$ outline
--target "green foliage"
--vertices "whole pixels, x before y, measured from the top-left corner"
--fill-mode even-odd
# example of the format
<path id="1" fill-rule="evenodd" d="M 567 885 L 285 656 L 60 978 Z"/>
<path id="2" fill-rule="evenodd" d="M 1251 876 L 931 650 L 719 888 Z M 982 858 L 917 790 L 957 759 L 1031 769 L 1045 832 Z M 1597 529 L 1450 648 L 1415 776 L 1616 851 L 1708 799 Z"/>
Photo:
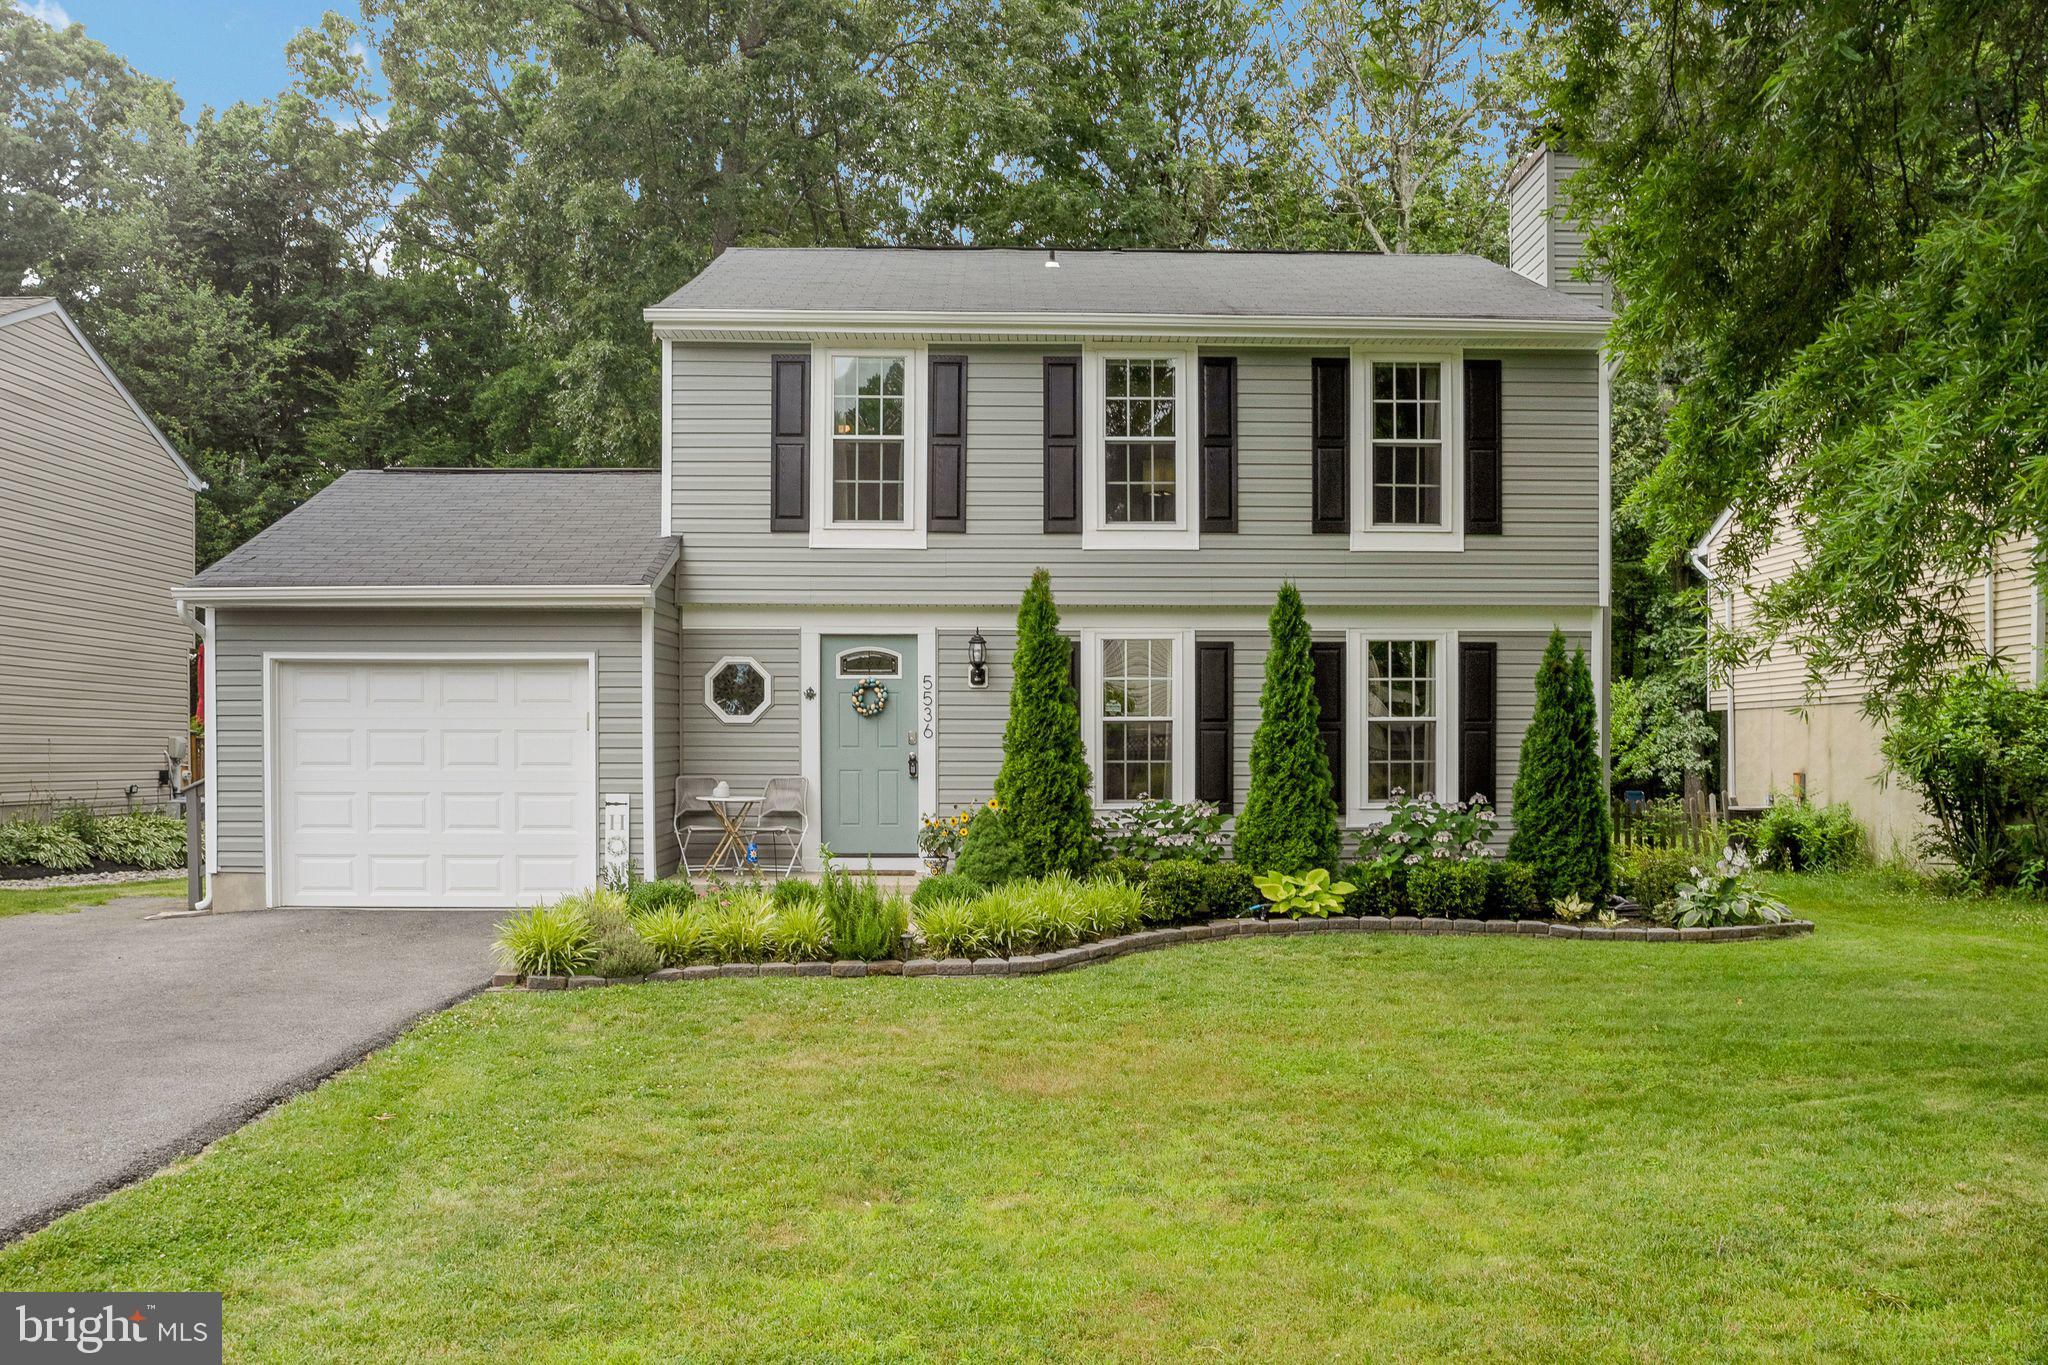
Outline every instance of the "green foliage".
<path id="1" fill-rule="evenodd" d="M 1299 876 L 1276 871 L 1253 877 L 1256 887 L 1266 899 L 1269 914 L 1281 917 L 1325 918 L 1343 912 L 1346 898 L 1358 888 L 1347 882 L 1333 882 L 1327 869 L 1316 867 Z"/>
<path id="2" fill-rule="evenodd" d="M 592 927 L 578 898 L 566 898 L 553 906 L 539 906 L 517 914 L 499 924 L 495 948 L 508 968 L 526 975 L 569 975 L 583 972 L 595 955 Z"/>
<path id="3" fill-rule="evenodd" d="M 1250 753 L 1250 786 L 1234 830 L 1233 859 L 1246 866 L 1298 874 L 1313 868 L 1331 869 L 1339 857 L 1339 817 L 1327 755 L 1319 732 L 1320 708 L 1315 694 L 1311 632 L 1299 592 L 1290 581 L 1282 584 L 1269 621 L 1269 642 L 1261 700 L 1261 715 Z"/>
<path id="4" fill-rule="evenodd" d="M 1414 914 L 1425 917 L 1476 918 L 1483 916 L 1487 910 L 1488 866 L 1487 862 L 1439 860 L 1426 863 L 1412 869 L 1408 879 L 1408 898 Z"/>
<path id="5" fill-rule="evenodd" d="M 98 819 L 92 842 L 94 857 L 99 860 L 149 869 L 168 869 L 184 867 L 186 861 L 187 834 L 184 819 L 172 815 L 149 812 L 132 812 Z"/>
<path id="6" fill-rule="evenodd" d="M 1538 0 L 1536 13 L 1563 37 L 1563 77 L 1549 98 L 1555 137 L 1585 160 L 1574 203 L 1596 225 L 1589 249 L 1612 277 L 1619 315 L 1609 340 L 1631 372 L 1671 364 L 1682 372 L 1669 423 L 1671 453 L 1635 498 L 1653 516 L 1662 561 L 1673 562 L 1724 506 L 1738 515 L 1714 553 L 1716 573 L 1739 580 L 1788 525 L 1804 542 L 1794 564 L 1758 596 L 1754 636 L 1727 641 L 1730 656 L 1795 643 L 1815 682 L 1853 664 L 1885 702 L 1972 650 L 1962 594 L 1926 590 L 1980 576 L 2000 542 L 2048 523 L 2048 376 L 2037 361 L 2048 348 L 2048 236 L 2040 231 L 2048 168 L 2040 118 L 2048 85 L 2048 10 L 1999 0 L 1903 0 L 1876 10 L 1862 0 L 1741 0 L 1733 4 Z"/>
<path id="7" fill-rule="evenodd" d="M 1136 932 L 1143 927 L 1142 893 L 1137 886 L 1096 878 L 1080 883 L 1075 899 L 1076 920 L 1085 939 L 1095 939 L 1120 936 Z"/>
<path id="8" fill-rule="evenodd" d="M 955 867 L 955 873 L 985 887 L 993 887 L 1028 876 L 1025 854 L 1006 811 L 990 808 L 982 811 L 972 822 Z"/>
<path id="9" fill-rule="evenodd" d="M 973 899 L 986 888 L 972 877 L 956 872 L 932 875 L 922 879 L 912 893 L 911 900 L 912 907 L 920 907 L 940 901 Z"/>
<path id="10" fill-rule="evenodd" d="M 1059 619 L 1046 569 L 1036 570 L 1019 606 L 1009 715 L 1005 730 L 1003 761 L 994 786 L 998 811 L 1016 844 L 1023 875 L 1040 877 L 1055 871 L 1084 873 L 1095 860 L 1089 773 L 1081 736 L 1078 703 L 1070 678 L 1070 642 L 1058 632 Z M 985 875 L 967 860 L 989 811 L 973 820 L 960 869 L 991 886 L 1009 878 Z"/>
<path id="11" fill-rule="evenodd" d="M 1759 863 L 1770 870 L 1796 872 L 1826 872 L 1850 870 L 1868 860 L 1868 835 L 1848 805 L 1839 803 L 1818 807 L 1796 798 L 1775 796 L 1769 808 L 1751 824 L 1750 837 Z"/>
<path id="12" fill-rule="evenodd" d="M 594 940 L 589 973 L 612 979 L 642 977 L 663 966 L 659 950 L 633 928 L 613 928 Z"/>
<path id="13" fill-rule="evenodd" d="M 1747 855 L 1739 847 L 1725 850 L 1712 869 L 1679 885 L 1673 922 L 1680 928 L 1705 927 L 1734 924 L 1763 924 L 1783 922 L 1788 916 L 1784 905 L 1762 894 L 1749 874 L 1752 867 Z"/>
<path id="14" fill-rule="evenodd" d="M 707 922 L 703 913 L 669 904 L 644 912 L 635 917 L 634 929 L 654 951 L 658 968 L 683 966 L 709 953 L 705 941 Z"/>
<path id="15" fill-rule="evenodd" d="M 1130 857 L 1111 857 L 1098 864 L 1095 870 L 1096 877 L 1135 887 L 1142 886 L 1148 872 L 1148 864 L 1142 860 Z"/>
<path id="16" fill-rule="evenodd" d="M 898 956 L 901 936 L 909 924 L 908 902 L 899 895 L 883 892 L 873 876 L 857 878 L 828 865 L 820 879 L 822 909 L 829 924 L 832 949 L 840 958 L 874 961 Z"/>
<path id="17" fill-rule="evenodd" d="M 155 870 L 184 867 L 186 832 L 182 818 L 151 812 L 132 812 L 103 816 L 81 805 L 65 809 L 48 821 L 22 814 L 0 825 L 0 865 L 12 864 L 58 872 L 83 870 L 96 861 Z"/>
<path id="18" fill-rule="evenodd" d="M 1107 858 L 1130 859 L 1148 863 L 1163 859 L 1187 859 L 1209 863 L 1220 861 L 1228 841 L 1223 832 L 1224 816 L 1214 803 L 1199 802 L 1183 805 L 1166 800 L 1097 812 L 1093 822 L 1100 852 Z"/>
<path id="19" fill-rule="evenodd" d="M 975 901 L 967 899 L 934 900 L 914 908 L 915 923 L 923 939 L 925 953 L 932 958 L 970 958 L 989 955 L 986 951 Z"/>
<path id="20" fill-rule="evenodd" d="M 1168 924 L 1199 917 L 1206 912 L 1208 884 L 1203 864 L 1190 860 L 1174 859 L 1151 864 L 1140 891 L 1140 902 L 1145 922 L 1152 924 Z"/>
<path id="21" fill-rule="evenodd" d="M 821 903 L 814 899 L 788 901 L 772 906 L 767 932 L 767 949 L 777 960 L 795 962 L 828 960 L 834 953 L 831 921 Z"/>
<path id="22" fill-rule="evenodd" d="M 769 930 L 771 915 L 764 898 L 745 892 L 718 899 L 707 898 L 698 912 L 703 918 L 702 951 L 710 961 L 718 963 L 759 962 L 770 956 Z"/>
<path id="23" fill-rule="evenodd" d="M 1594 912 L 1594 904 L 1574 893 L 1550 901 L 1550 911 L 1554 918 L 1566 924 L 1575 924 L 1584 920 Z"/>
<path id="24" fill-rule="evenodd" d="M 819 904 L 823 896 L 817 884 L 794 877 L 785 877 L 775 882 L 770 895 L 771 904 L 778 909 L 791 906 Z"/>
<path id="25" fill-rule="evenodd" d="M 1216 863 L 1205 866 L 1202 875 L 1203 898 L 1208 913 L 1213 916 L 1234 917 L 1246 914 L 1262 900 L 1251 869 L 1236 863 Z"/>
<path id="26" fill-rule="evenodd" d="M 2032 857 L 2048 847 L 2048 689 L 2021 689 L 2000 671 L 1974 666 L 1946 677 L 1933 687 L 1904 700 L 1883 744 L 1888 765 L 1915 788 L 1935 824 L 1934 847 L 1980 888 L 2013 885 Z"/>
<path id="27" fill-rule="evenodd" d="M 1524 865 L 1510 861 L 1489 859 L 1482 864 L 1486 874 L 1485 912 L 1488 917 L 1517 919 L 1536 916 L 1540 911 L 1541 903 L 1533 871 Z"/>
<path id="28" fill-rule="evenodd" d="M 696 893 L 688 881 L 679 878 L 634 883 L 626 893 L 629 913 L 636 918 L 657 910 L 668 909 L 685 909 L 696 901 Z"/>
<path id="29" fill-rule="evenodd" d="M 631 918 L 629 901 L 623 891 L 610 887 L 598 887 L 591 890 L 564 897 L 560 905 L 581 915 L 590 926 L 593 934 L 600 935 L 613 929 L 627 926 Z"/>
<path id="30" fill-rule="evenodd" d="M 59 823 L 20 818 L 0 826 L 0 864 L 14 864 L 60 872 L 87 868 L 92 860 L 91 849 L 85 840 Z"/>
<path id="31" fill-rule="evenodd" d="M 939 899 L 916 908 L 915 920 L 929 957 L 1011 956 L 1054 951 L 1085 940 L 1128 933 L 1141 926 L 1138 892 L 1133 888 L 1096 879 L 1080 881 L 1061 873 L 1044 879 L 1013 882 L 969 898 Z"/>
<path id="32" fill-rule="evenodd" d="M 1675 904 L 1680 885 L 1697 877 L 1702 855 L 1680 848 L 1631 847 L 1618 851 L 1616 862 L 1617 890 L 1653 915 L 1664 915 Z"/>
<path id="33" fill-rule="evenodd" d="M 1718 741 L 1714 727 L 1704 710 L 1705 681 L 1696 668 L 1673 668 L 1642 679 L 1615 678 L 1610 685 L 1610 736 L 1613 783 L 1669 792 L 1681 791 L 1687 773 L 1708 771 Z"/>
<path id="34" fill-rule="evenodd" d="M 1563 634 L 1554 628 L 1537 674 L 1535 712 L 1523 741 L 1519 769 L 1513 791 L 1514 828 L 1508 856 L 1532 868 L 1539 897 L 1547 901 L 1576 894 L 1596 903 L 1605 901 L 1611 884 L 1608 796 L 1600 765 L 1597 716 L 1591 674 L 1582 650 L 1567 657 Z"/>
<path id="35" fill-rule="evenodd" d="M 1406 891 L 1406 877 L 1397 865 L 1391 866 L 1383 862 L 1353 864 L 1343 871 L 1343 879 L 1356 888 L 1347 901 L 1347 913 L 1385 917 L 1410 914 Z"/>
<path id="36" fill-rule="evenodd" d="M 1396 868 L 1413 868 L 1428 859 L 1466 859 L 1480 856 L 1494 835 L 1497 818 L 1488 801 L 1476 796 L 1470 801 L 1441 802 L 1430 794 L 1397 797 L 1389 806 L 1387 818 L 1360 832 L 1355 852 L 1359 861 L 1383 863 Z"/>

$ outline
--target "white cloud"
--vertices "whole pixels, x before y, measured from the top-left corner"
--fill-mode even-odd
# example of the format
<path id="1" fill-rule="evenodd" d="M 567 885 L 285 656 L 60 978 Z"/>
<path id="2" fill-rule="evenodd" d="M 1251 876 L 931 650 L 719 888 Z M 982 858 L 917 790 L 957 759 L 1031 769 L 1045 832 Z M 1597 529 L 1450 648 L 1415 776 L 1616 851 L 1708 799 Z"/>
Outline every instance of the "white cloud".
<path id="1" fill-rule="evenodd" d="M 30 17 L 38 20 L 55 29 L 69 28 L 73 21 L 65 9 L 53 0 L 26 0 L 25 4 L 18 0 L 19 8 Z"/>

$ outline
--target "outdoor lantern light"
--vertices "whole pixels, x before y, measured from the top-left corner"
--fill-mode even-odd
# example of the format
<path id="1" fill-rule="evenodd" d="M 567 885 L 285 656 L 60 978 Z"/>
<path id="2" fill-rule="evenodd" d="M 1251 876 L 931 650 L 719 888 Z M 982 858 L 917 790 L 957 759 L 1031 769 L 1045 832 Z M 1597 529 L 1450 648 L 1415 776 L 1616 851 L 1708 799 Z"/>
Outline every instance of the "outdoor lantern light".
<path id="1" fill-rule="evenodd" d="M 987 684 L 987 642 L 977 627 L 968 642 L 968 655 L 970 666 L 969 686 L 973 688 L 985 688 Z"/>

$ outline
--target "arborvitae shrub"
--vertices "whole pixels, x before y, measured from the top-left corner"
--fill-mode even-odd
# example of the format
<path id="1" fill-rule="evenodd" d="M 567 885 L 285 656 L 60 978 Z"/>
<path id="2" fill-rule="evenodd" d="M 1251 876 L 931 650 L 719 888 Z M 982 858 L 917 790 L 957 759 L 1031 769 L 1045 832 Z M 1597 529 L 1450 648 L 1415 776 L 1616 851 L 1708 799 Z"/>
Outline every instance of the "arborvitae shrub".
<path id="1" fill-rule="evenodd" d="M 1508 857 L 1530 867 L 1542 904 L 1574 894 L 1596 905 L 1604 904 L 1611 888 L 1611 836 L 1606 786 L 1600 762 L 1598 720 L 1590 670 L 1582 650 L 1567 656 L 1563 633 L 1554 629 L 1536 678 L 1535 712 L 1523 741 L 1511 812 L 1514 827 Z"/>
<path id="2" fill-rule="evenodd" d="M 1250 754 L 1250 787 L 1235 826 L 1232 859 L 1257 874 L 1276 872 L 1298 875 L 1312 868 L 1334 868 L 1339 855 L 1340 817 L 1332 792 L 1332 777 L 1319 729 L 1320 711 L 1315 691 L 1311 633 L 1300 595 L 1292 583 L 1283 583 L 1269 621 L 1270 638 L 1261 697 L 1261 716 Z"/>
<path id="3" fill-rule="evenodd" d="M 1081 733 L 1078 705 L 1070 675 L 1071 643 L 1058 632 L 1059 620 L 1046 569 L 1036 570 L 1020 604 L 1009 714 L 1004 736 L 1004 756 L 994 789 L 1024 876 L 1041 877 L 1057 871 L 1084 874 L 1095 860 L 1089 773 Z M 959 869 L 990 885 L 1000 884 L 969 865 L 964 848 Z M 986 811 L 970 825 L 967 847 L 972 849 Z"/>

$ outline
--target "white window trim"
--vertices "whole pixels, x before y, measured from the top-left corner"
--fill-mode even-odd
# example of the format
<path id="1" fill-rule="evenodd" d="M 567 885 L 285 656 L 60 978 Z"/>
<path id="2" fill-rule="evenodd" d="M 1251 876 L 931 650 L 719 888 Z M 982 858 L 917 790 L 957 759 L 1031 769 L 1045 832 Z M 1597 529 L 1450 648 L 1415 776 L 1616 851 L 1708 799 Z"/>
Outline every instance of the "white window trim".
<path id="1" fill-rule="evenodd" d="M 1085 347 L 1081 391 L 1083 442 L 1083 549 L 1199 550 L 1200 527 L 1194 511 L 1200 501 L 1197 426 L 1200 404 L 1192 386 L 1199 382 L 1198 354 L 1193 348 L 1164 344 L 1153 346 Z M 1170 359 L 1175 363 L 1177 513 L 1175 522 L 1149 525 L 1110 524 L 1106 520 L 1106 360 L 1155 359 Z"/>
<path id="2" fill-rule="evenodd" d="M 1352 348 L 1349 382 L 1351 487 L 1351 551 L 1456 552 L 1464 550 L 1463 349 L 1409 350 L 1358 345 Z M 1434 363 L 1442 366 L 1442 505 L 1444 524 L 1440 527 L 1407 527 L 1371 524 L 1371 366 L 1376 362 Z"/>
<path id="3" fill-rule="evenodd" d="M 754 724 L 772 708 L 774 699 L 774 675 L 752 656 L 727 656 L 720 657 L 703 675 L 703 700 L 707 710 L 723 723 L 735 725 Z M 734 715 L 726 712 L 716 704 L 713 694 L 713 680 L 728 664 L 748 664 L 763 678 L 764 694 L 762 705 L 754 711 L 744 715 Z"/>
<path id="4" fill-rule="evenodd" d="M 1108 802 L 1102 798 L 1103 715 L 1100 707 L 1103 673 L 1102 650 L 1104 640 L 1167 640 L 1173 644 L 1173 790 L 1170 796 L 1154 798 L 1186 803 L 1193 800 L 1195 751 L 1193 654 L 1195 632 L 1193 628 L 1136 624 L 1085 627 L 1079 632 L 1082 644 L 1081 695 L 1083 738 L 1090 770 L 1090 797 L 1097 809 L 1128 809 L 1142 802 Z"/>
<path id="5" fill-rule="evenodd" d="M 1346 634 L 1346 752 L 1347 822 L 1353 829 L 1386 821 L 1392 803 L 1367 801 L 1368 782 L 1366 768 L 1368 718 L 1366 704 L 1368 643 L 1380 641 L 1435 641 L 1437 648 L 1436 751 L 1437 787 L 1457 778 L 1456 718 L 1460 695 L 1457 663 L 1459 632 L 1377 626 L 1351 629 Z M 1431 794 L 1446 802 L 1464 799 L 1469 793 L 1446 793 L 1440 790 Z M 1423 793 L 1407 793 L 1412 798 Z"/>
<path id="6" fill-rule="evenodd" d="M 874 548 L 925 549 L 927 544 L 926 443 L 925 437 L 929 350 L 923 341 L 893 346 L 840 346 L 814 343 L 811 353 L 811 417 L 810 482 L 811 504 L 815 512 L 808 532 L 811 548 Z M 832 518 L 832 402 L 833 360 L 856 357 L 907 358 L 904 434 L 905 523 L 836 523 Z"/>

